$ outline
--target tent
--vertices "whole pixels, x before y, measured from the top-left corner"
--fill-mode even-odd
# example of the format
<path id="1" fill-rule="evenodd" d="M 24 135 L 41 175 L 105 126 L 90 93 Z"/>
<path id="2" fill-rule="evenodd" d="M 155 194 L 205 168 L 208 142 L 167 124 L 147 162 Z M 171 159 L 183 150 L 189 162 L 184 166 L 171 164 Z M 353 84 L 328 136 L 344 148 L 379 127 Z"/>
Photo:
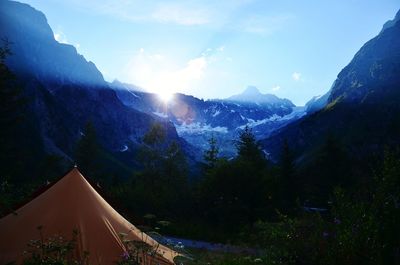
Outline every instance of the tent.
<path id="1" fill-rule="evenodd" d="M 75 258 L 80 259 L 88 252 L 88 263 L 94 265 L 99 264 L 108 265 L 115 264 L 126 252 L 126 245 L 122 242 L 120 233 L 124 233 L 125 239 L 130 240 L 140 241 L 151 247 L 156 255 L 144 251 L 142 259 L 147 260 L 146 264 L 162 265 L 174 264 L 173 259 L 179 254 L 174 251 L 160 244 L 131 224 L 109 205 L 95 190 L 76 168 L 74 169 L 37 197 L 14 212 L 0 219 L 0 264 L 6 264 L 13 261 L 19 263 L 27 256 L 22 254 L 27 250 L 27 244 L 32 240 L 52 237 L 56 235 L 71 239 L 74 230 L 78 231 L 74 254 Z"/>

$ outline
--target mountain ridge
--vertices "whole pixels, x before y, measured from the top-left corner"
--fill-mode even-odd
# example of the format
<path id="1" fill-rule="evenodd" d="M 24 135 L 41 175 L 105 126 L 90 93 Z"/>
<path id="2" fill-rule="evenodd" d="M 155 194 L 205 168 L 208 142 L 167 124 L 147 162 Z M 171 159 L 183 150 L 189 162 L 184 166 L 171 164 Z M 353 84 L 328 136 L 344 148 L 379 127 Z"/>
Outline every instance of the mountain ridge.
<path id="1" fill-rule="evenodd" d="M 114 156 L 123 157 L 124 162 L 133 164 L 135 150 L 140 146 L 142 137 L 158 119 L 153 116 L 125 106 L 119 99 L 114 91 L 104 80 L 102 75 L 93 63 L 86 61 L 82 55 L 78 54 L 74 46 L 58 43 L 54 38 L 53 33 L 43 13 L 27 5 L 11 1 L 0 1 L 0 35 L 11 42 L 10 48 L 13 54 L 6 58 L 6 64 L 16 76 L 27 99 L 31 122 L 36 125 L 32 128 L 38 133 L 41 147 L 46 154 L 56 154 L 70 160 L 74 159 L 77 141 L 82 137 L 82 133 L 86 123 L 91 122 L 94 126 L 98 135 L 98 140 L 105 150 Z M 161 123 L 165 129 L 168 141 L 176 141 L 189 154 L 191 148 L 189 144 L 179 137 L 172 123 L 168 122 Z"/>
<path id="2" fill-rule="evenodd" d="M 266 151 L 271 154 L 271 158 L 277 160 L 284 141 L 288 142 L 295 152 L 298 162 L 307 160 L 310 155 L 321 146 L 329 135 L 335 135 L 355 158 L 382 152 L 382 147 L 386 144 L 391 146 L 400 144 L 400 125 L 400 109 L 397 103 L 400 97 L 400 24 L 398 21 L 364 44 L 349 63 L 340 72 L 331 89 L 325 96 L 325 102 L 304 118 L 276 131 L 268 138 L 261 141 Z"/>
<path id="3" fill-rule="evenodd" d="M 295 107 L 295 105 L 288 99 L 282 99 L 272 94 L 265 94 L 261 93 L 257 87 L 253 86 L 248 86 L 242 93 L 228 97 L 229 98 L 223 99 L 223 101 L 242 102 L 261 104 L 277 104 L 282 103 L 287 104 L 292 106 L 290 107 Z"/>
<path id="4" fill-rule="evenodd" d="M 255 102 L 243 101 L 235 101 L 224 99 L 201 100 L 193 96 L 176 93 L 169 102 L 164 102 L 155 94 L 130 89 L 130 86 L 120 86 L 114 88 L 118 97 L 125 105 L 149 114 L 161 119 L 171 121 L 177 129 L 178 134 L 191 144 L 201 150 L 205 150 L 208 146 L 208 141 L 211 136 L 216 137 L 221 146 L 221 153 L 227 156 L 231 156 L 235 155 L 235 149 L 231 142 L 246 125 L 252 128 L 256 136 L 260 138 L 267 136 L 273 131 L 303 116 L 305 113 L 302 108 L 295 108 L 294 104 L 287 100 L 276 97 L 274 103 L 266 102 L 259 104 Z"/>
<path id="5" fill-rule="evenodd" d="M 79 54 L 74 46 L 57 42 L 44 14 L 28 5 L 12 1 L 0 1 L 0 8 L 1 15 L 0 20 L 0 33 L 2 38 L 6 38 L 12 43 L 12 49 L 15 55 L 7 58 L 7 64 L 12 71 L 22 74 L 33 75 L 40 79 L 45 78 L 49 80 L 51 78 L 58 81 L 88 85 L 104 85 L 104 80 L 101 73 L 92 62 L 86 60 L 83 56 Z M 20 57 L 27 58 L 22 64 Z"/>

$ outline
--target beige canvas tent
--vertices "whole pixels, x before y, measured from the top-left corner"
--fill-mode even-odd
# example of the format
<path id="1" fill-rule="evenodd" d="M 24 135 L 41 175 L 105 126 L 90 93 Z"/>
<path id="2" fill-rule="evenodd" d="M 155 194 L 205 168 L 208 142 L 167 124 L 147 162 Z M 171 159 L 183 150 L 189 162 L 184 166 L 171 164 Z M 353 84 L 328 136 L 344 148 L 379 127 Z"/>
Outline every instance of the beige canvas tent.
<path id="1" fill-rule="evenodd" d="M 66 238 L 72 238 L 72 231 L 76 229 L 78 233 L 75 255 L 78 259 L 82 258 L 85 252 L 89 252 L 89 264 L 95 265 L 100 264 L 108 265 L 115 264 L 127 250 L 120 237 L 120 233 L 126 234 L 126 239 L 142 241 L 151 246 L 159 254 L 155 255 L 147 255 L 143 258 L 149 262 L 145 264 L 173 264 L 173 260 L 177 253 L 169 248 L 159 244 L 126 220 L 117 212 L 101 197 L 76 168 L 75 168 L 43 193 L 14 212 L 0 219 L 0 264 L 6 264 L 12 261 L 19 263 L 25 258 L 23 253 L 27 248 L 28 242 L 33 239 L 39 239 L 41 232 L 44 239 L 57 235 L 61 235 Z M 38 226 L 42 227 L 39 234 Z"/>

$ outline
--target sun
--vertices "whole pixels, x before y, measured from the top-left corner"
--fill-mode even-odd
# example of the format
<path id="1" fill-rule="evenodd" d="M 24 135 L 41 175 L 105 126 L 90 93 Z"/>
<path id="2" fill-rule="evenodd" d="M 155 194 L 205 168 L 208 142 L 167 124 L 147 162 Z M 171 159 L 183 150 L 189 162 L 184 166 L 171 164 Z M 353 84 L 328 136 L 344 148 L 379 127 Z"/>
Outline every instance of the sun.
<path id="1" fill-rule="evenodd" d="M 165 91 L 163 92 L 159 92 L 157 93 L 159 98 L 165 103 L 168 103 L 173 97 L 173 93 Z"/>

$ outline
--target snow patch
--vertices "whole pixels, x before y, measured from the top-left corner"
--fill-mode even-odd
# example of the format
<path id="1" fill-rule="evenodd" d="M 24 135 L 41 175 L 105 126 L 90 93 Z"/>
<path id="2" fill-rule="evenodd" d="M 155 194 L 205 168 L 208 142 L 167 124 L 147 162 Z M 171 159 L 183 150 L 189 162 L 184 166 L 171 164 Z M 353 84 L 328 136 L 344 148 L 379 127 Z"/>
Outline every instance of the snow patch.
<path id="1" fill-rule="evenodd" d="M 320 95 L 316 96 L 313 98 L 315 101 L 321 98 L 323 95 Z"/>
<path id="2" fill-rule="evenodd" d="M 259 125 L 267 123 L 267 122 L 276 121 L 282 117 L 276 114 L 275 114 L 270 117 L 265 119 L 254 121 L 256 120 L 253 120 L 249 119 L 249 123 L 246 124 L 239 127 L 240 129 L 244 129 L 246 126 L 251 127 L 249 128 L 255 127 Z"/>
<path id="3" fill-rule="evenodd" d="M 281 116 L 274 114 L 270 117 L 260 120 L 254 121 L 256 120 L 248 119 L 249 123 L 246 124 L 239 127 L 240 129 L 244 129 L 247 126 L 251 128 L 263 124 L 270 122 L 279 122 L 286 121 L 294 119 L 298 119 L 306 115 L 306 111 L 305 107 L 294 107 L 291 113 L 287 114 L 288 115 Z"/>
<path id="4" fill-rule="evenodd" d="M 164 118 L 168 118 L 168 115 L 166 113 L 160 112 L 153 112 L 153 114 L 159 117 Z"/>
<path id="5" fill-rule="evenodd" d="M 140 97 L 130 90 L 128 90 L 130 94 L 137 98 L 141 98 Z"/>
<path id="6" fill-rule="evenodd" d="M 175 124 L 176 129 L 179 135 L 184 134 L 193 134 L 204 133 L 205 131 L 209 132 L 228 133 L 228 128 L 226 127 L 216 126 L 218 127 L 213 127 L 210 125 L 206 124 L 202 124 L 198 122 L 194 123 L 187 124 L 185 123 L 178 125 L 180 124 Z"/>
<path id="7" fill-rule="evenodd" d="M 220 111 L 218 110 L 211 116 L 215 117 L 219 115 L 220 113 Z"/>
<path id="8" fill-rule="evenodd" d="M 280 118 L 280 120 L 284 121 L 285 120 L 290 120 L 296 118 L 298 119 L 306 115 L 307 114 L 305 106 L 301 106 L 299 107 L 294 107 L 292 112 Z"/>
<path id="9" fill-rule="evenodd" d="M 263 149 L 262 151 L 267 158 L 268 156 L 269 158 L 270 154 L 267 150 Z"/>

